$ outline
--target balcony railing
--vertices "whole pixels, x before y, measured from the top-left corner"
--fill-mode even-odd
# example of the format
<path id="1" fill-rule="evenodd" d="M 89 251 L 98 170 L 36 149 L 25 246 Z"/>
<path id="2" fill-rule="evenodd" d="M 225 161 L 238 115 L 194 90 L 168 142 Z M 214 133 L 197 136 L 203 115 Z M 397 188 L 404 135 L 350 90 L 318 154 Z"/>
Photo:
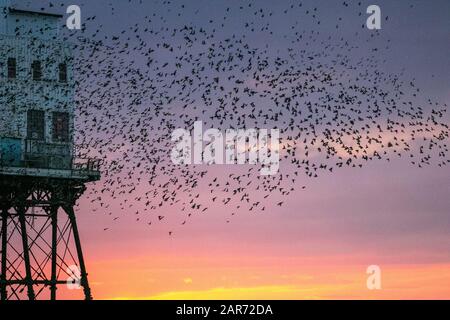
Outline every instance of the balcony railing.
<path id="1" fill-rule="evenodd" d="M 88 172 L 95 174 L 96 173 L 100 174 L 101 162 L 101 160 L 97 159 L 88 158 L 86 159 L 75 159 L 75 161 L 73 161 L 73 167 L 72 165 L 73 170 L 79 171 Z"/>
<path id="2" fill-rule="evenodd" d="M 57 171 L 63 177 L 72 177 L 72 176 L 89 178 L 91 180 L 98 180 L 100 177 L 100 171 L 101 161 L 97 159 L 87 158 L 75 158 L 69 144 L 49 144 L 38 141 L 26 140 L 24 153 L 20 158 L 14 157 L 8 157 L 6 154 L 0 155 L 0 171 L 4 171 L 5 167 L 30 172 L 28 169 L 40 171 L 41 177 L 43 169 L 48 171 L 53 177 Z"/>

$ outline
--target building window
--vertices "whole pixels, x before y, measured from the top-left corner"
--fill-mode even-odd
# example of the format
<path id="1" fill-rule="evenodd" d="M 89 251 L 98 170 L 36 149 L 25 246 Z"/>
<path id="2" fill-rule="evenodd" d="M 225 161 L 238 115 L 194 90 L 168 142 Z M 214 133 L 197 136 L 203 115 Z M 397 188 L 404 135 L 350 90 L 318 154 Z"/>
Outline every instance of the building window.
<path id="1" fill-rule="evenodd" d="M 37 60 L 32 62 L 32 76 L 33 80 L 41 80 L 42 76 L 42 69 L 41 62 Z"/>
<path id="2" fill-rule="evenodd" d="M 59 82 L 66 83 L 67 83 L 68 78 L 67 75 L 67 65 L 66 63 L 62 63 L 60 64 L 59 65 Z"/>
<path id="3" fill-rule="evenodd" d="M 16 59 L 14 58 L 9 58 L 7 63 L 8 69 L 8 79 L 15 79 L 17 75 L 17 66 Z"/>
<path id="4" fill-rule="evenodd" d="M 56 142 L 69 142 L 69 114 L 64 112 L 53 112 L 53 141 Z"/>
<path id="5" fill-rule="evenodd" d="M 27 135 L 28 139 L 37 140 L 44 140 L 45 128 L 45 124 L 44 111 L 36 110 L 28 110 L 27 117 Z"/>

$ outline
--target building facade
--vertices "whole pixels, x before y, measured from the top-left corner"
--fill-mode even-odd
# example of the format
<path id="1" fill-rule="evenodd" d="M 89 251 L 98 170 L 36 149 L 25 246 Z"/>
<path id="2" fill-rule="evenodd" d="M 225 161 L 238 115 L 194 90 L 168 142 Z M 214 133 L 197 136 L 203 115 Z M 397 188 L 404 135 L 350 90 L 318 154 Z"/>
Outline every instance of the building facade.
<path id="1" fill-rule="evenodd" d="M 12 8 L 7 0 L 0 0 L 0 148 L 1 166 L 6 167 L 14 167 L 50 169 L 68 169 L 72 167 L 74 136 L 74 91 L 73 56 L 71 46 L 57 39 L 61 15 L 21 10 Z"/>

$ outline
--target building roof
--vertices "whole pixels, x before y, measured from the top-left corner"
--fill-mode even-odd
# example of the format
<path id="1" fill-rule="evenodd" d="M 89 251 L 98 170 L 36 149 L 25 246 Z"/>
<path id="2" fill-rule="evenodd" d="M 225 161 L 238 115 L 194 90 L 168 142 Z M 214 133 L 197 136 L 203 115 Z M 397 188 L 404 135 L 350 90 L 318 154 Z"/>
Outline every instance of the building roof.
<path id="1" fill-rule="evenodd" d="M 62 18 L 63 16 L 64 15 L 54 13 L 42 12 L 26 10 L 18 9 L 14 8 L 10 8 L 9 11 L 10 13 L 15 14 L 25 14 L 38 15 L 57 18 Z"/>

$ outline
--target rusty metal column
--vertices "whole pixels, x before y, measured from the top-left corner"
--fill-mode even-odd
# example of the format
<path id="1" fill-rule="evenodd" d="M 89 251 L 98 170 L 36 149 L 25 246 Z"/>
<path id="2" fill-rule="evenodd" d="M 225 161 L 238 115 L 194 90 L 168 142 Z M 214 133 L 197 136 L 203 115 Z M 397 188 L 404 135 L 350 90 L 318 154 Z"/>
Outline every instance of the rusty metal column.
<path id="1" fill-rule="evenodd" d="M 23 257 L 25 266 L 26 276 L 26 283 L 28 290 L 28 296 L 29 300 L 35 300 L 35 296 L 33 286 L 33 282 L 31 270 L 30 258 L 29 254 L 28 237 L 26 225 L 26 220 L 25 213 L 26 209 L 22 206 L 17 207 L 17 211 L 19 218 L 21 230 L 22 243 L 23 247 Z"/>
<path id="2" fill-rule="evenodd" d="M 77 226 L 75 214 L 72 206 L 65 206 L 64 209 L 68 215 L 71 222 L 72 229 L 78 257 L 80 267 L 81 277 L 81 284 L 84 290 L 85 298 L 87 300 L 92 300 L 91 291 L 88 282 L 87 274 L 83 255 L 82 250 L 81 243 Z"/>
<path id="3" fill-rule="evenodd" d="M 1 261 L 2 261 L 1 266 L 0 290 L 1 300 L 3 301 L 7 300 L 7 282 L 6 284 L 7 278 L 7 246 L 8 238 L 7 234 L 8 216 L 8 209 L 4 208 L 3 207 L 1 216 L 2 218 L 2 240 L 1 238 L 2 243 L 1 248 L 2 248 Z"/>
<path id="4" fill-rule="evenodd" d="M 56 300 L 57 280 L 57 239 L 58 221 L 57 217 L 58 211 L 58 207 L 53 205 L 50 209 L 51 220 L 52 230 L 52 251 L 51 260 L 52 258 L 51 265 L 51 288 L 50 286 L 51 294 L 51 300 Z"/>

